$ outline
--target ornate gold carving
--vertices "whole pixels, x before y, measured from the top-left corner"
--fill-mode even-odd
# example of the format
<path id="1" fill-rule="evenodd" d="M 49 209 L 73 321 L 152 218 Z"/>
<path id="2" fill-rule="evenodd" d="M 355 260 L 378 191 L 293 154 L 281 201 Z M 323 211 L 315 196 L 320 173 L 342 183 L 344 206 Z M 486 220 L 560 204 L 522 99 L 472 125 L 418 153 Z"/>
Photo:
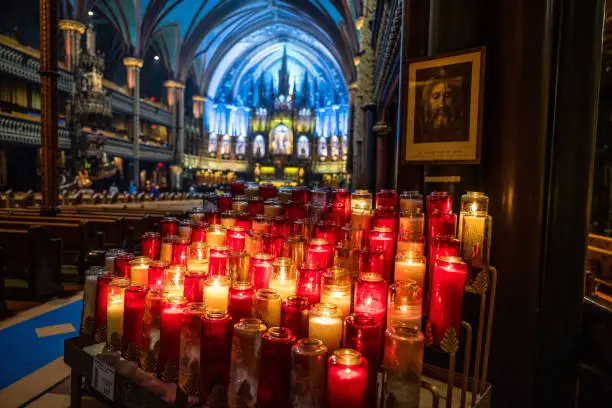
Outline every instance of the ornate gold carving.
<path id="1" fill-rule="evenodd" d="M 140 347 L 138 344 L 134 343 L 129 343 L 126 348 L 125 353 L 124 351 L 123 356 L 126 360 L 135 362 L 139 361 L 140 353 Z"/>
<path id="2" fill-rule="evenodd" d="M 163 83 L 164 87 L 168 88 L 183 89 L 185 88 L 185 85 L 177 81 L 172 80 L 168 80 Z"/>
<path id="3" fill-rule="evenodd" d="M 357 30 L 361 30 L 363 28 L 364 22 L 364 17 L 362 16 L 360 17 L 358 17 L 355 22 L 355 27 L 356 25 Z"/>
<path id="4" fill-rule="evenodd" d="M 355 56 L 354 59 L 354 64 L 356 67 L 360 65 L 361 60 L 360 56 Z"/>
<path id="5" fill-rule="evenodd" d="M 476 277 L 472 283 L 466 287 L 466 291 L 470 293 L 479 294 L 483 294 L 487 292 L 489 283 L 489 278 L 488 273 L 486 269 L 485 269 L 478 273 Z"/>
<path id="6" fill-rule="evenodd" d="M 79 33 L 80 34 L 84 34 L 85 32 L 85 25 L 75 20 L 63 19 L 58 22 L 58 26 L 60 30 L 65 31 L 75 31 Z"/>
<path id="7" fill-rule="evenodd" d="M 105 325 L 101 325 L 103 326 L 98 327 L 95 334 L 95 341 L 99 343 L 104 342 L 106 341 L 107 333 L 107 326 Z"/>
<path id="8" fill-rule="evenodd" d="M 142 59 L 131 57 L 127 57 L 123 59 L 123 65 L 129 68 L 129 67 L 133 67 L 142 68 L 144 63 Z"/>
<path id="9" fill-rule="evenodd" d="M 168 383 L 173 383 L 177 382 L 178 378 L 178 369 L 177 364 L 173 361 L 171 361 L 166 363 L 165 367 L 160 376 L 162 381 Z"/>
<path id="10" fill-rule="evenodd" d="M 459 340 L 456 332 L 453 327 L 448 327 L 445 331 L 444 336 L 440 344 L 441 349 L 445 352 L 450 354 L 451 353 L 456 353 L 459 349 Z"/>
<path id="11" fill-rule="evenodd" d="M 197 95 L 193 95 L 192 97 L 192 101 L 199 102 L 206 102 L 207 100 L 205 96 Z"/>

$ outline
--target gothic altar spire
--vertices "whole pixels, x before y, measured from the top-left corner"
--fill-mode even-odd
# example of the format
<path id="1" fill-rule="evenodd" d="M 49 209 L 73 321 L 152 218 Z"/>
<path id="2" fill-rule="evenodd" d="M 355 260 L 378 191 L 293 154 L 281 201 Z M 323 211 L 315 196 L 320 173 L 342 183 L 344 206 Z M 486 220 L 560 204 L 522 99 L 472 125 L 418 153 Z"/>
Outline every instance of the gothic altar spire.
<path id="1" fill-rule="evenodd" d="M 287 50 L 285 45 L 283 50 L 283 54 L 281 66 L 279 73 L 279 77 L 278 94 L 288 96 L 289 92 L 289 76 L 287 58 Z"/>

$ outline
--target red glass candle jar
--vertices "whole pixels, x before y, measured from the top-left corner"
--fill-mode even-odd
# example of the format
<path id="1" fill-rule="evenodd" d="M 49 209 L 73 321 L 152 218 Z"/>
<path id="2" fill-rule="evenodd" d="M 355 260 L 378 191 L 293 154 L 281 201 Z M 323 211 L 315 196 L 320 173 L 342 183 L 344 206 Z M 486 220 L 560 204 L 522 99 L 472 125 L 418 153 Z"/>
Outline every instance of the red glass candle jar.
<path id="1" fill-rule="evenodd" d="M 291 201 L 305 205 L 310 201 L 309 199 L 309 195 L 310 191 L 307 187 L 299 186 L 301 187 L 296 187 L 292 190 L 291 195 Z"/>
<path id="2" fill-rule="evenodd" d="M 173 235 L 169 235 L 162 238 L 162 242 L 159 259 L 169 264 L 172 262 L 172 249 L 174 242 L 179 238 Z"/>
<path id="3" fill-rule="evenodd" d="M 142 235 L 141 240 L 141 251 L 142 255 L 149 258 L 153 260 L 159 259 L 160 252 L 161 248 L 161 237 L 159 233 L 153 232 L 147 232 Z"/>
<path id="4" fill-rule="evenodd" d="M 281 326 L 289 328 L 298 338 L 303 338 L 308 336 L 308 311 L 310 307 L 307 296 L 299 296 L 290 296 L 283 300 L 281 308 Z"/>
<path id="5" fill-rule="evenodd" d="M 308 246 L 306 257 L 306 262 L 312 264 L 317 265 L 321 268 L 326 268 L 332 265 L 333 258 L 332 247 L 326 240 L 318 238 L 313 238 Z"/>
<path id="6" fill-rule="evenodd" d="M 296 340 L 296 336 L 292 333 L 290 329 L 283 327 L 272 327 L 265 332 L 262 338 L 262 345 L 261 358 L 264 363 L 260 365 L 259 381 L 257 399 L 257 406 L 263 408 L 269 407 L 272 408 L 285 406 L 290 399 L 290 393 L 291 353 L 291 349 Z"/>
<path id="7" fill-rule="evenodd" d="M 125 359 L 129 361 L 139 361 L 140 356 L 142 333 L 142 324 L 144 316 L 145 300 L 147 291 L 145 286 L 137 285 L 135 286 L 129 286 L 124 293 L 125 298 L 123 324 L 123 341 L 122 354 Z"/>
<path id="8" fill-rule="evenodd" d="M 337 231 L 335 226 L 326 224 L 322 220 L 315 226 L 314 239 L 323 239 L 333 248 L 338 240 L 338 236 Z"/>
<path id="9" fill-rule="evenodd" d="M 306 258 L 306 247 L 307 241 L 303 236 L 297 235 L 293 235 L 286 239 L 283 248 L 283 257 L 286 257 L 292 259 L 295 265 L 300 265 L 304 263 Z"/>
<path id="10" fill-rule="evenodd" d="M 123 254 L 119 255 L 115 258 L 114 263 L 115 263 L 114 268 L 115 274 L 118 277 L 129 278 L 130 274 L 131 267 L 131 263 L 135 258 L 134 254 L 128 253 Z"/>
<path id="11" fill-rule="evenodd" d="M 360 275 L 355 284 L 354 305 L 354 312 L 359 313 L 365 313 L 371 315 L 379 324 L 382 328 L 385 320 L 387 289 L 387 283 L 380 275 L 372 273 L 365 273 Z"/>
<path id="12" fill-rule="evenodd" d="M 230 188 L 231 194 L 235 196 L 242 195 L 246 194 L 245 193 L 245 188 L 244 181 L 238 180 L 240 181 L 235 181 L 231 183 Z"/>
<path id="13" fill-rule="evenodd" d="M 204 282 L 206 281 L 207 275 L 203 273 L 194 271 L 190 271 L 188 270 L 185 275 L 184 286 L 184 296 L 188 303 L 197 302 L 202 302 L 203 298 Z"/>
<path id="14" fill-rule="evenodd" d="M 174 242 L 172 249 L 172 265 L 176 265 L 187 266 L 188 261 L 189 257 L 189 251 L 190 241 L 186 239 L 179 239 Z"/>
<path id="15" fill-rule="evenodd" d="M 232 282 L 241 281 L 249 281 L 249 259 L 248 254 L 243 250 L 241 251 L 230 251 L 228 255 L 227 262 L 227 268 L 226 273 L 228 277 Z"/>
<path id="16" fill-rule="evenodd" d="M 202 318 L 205 313 L 206 308 L 204 303 L 197 302 L 195 303 L 190 303 L 185 307 L 180 340 L 180 351 L 179 370 L 178 385 L 188 397 L 190 403 L 196 403 L 200 394 L 201 372 L 201 344 Z"/>
<path id="17" fill-rule="evenodd" d="M 371 250 L 362 250 L 358 252 L 358 259 L 359 275 L 366 273 L 373 273 L 378 274 L 382 276 L 384 275 L 384 252 L 381 250 Z"/>
<path id="18" fill-rule="evenodd" d="M 428 237 L 430 238 L 452 236 L 456 236 L 456 224 L 457 218 L 456 214 L 450 213 L 444 214 L 436 213 L 428 216 Z"/>
<path id="19" fill-rule="evenodd" d="M 327 385 L 328 407 L 333 408 L 363 407 L 365 404 L 366 391 L 368 383 L 368 363 L 364 357 L 356 350 L 346 348 L 336 350 L 328 360 Z"/>
<path id="20" fill-rule="evenodd" d="M 264 203 L 264 211 L 263 213 L 265 216 L 273 219 L 274 217 L 283 215 L 284 211 L 284 206 L 282 205 L 278 202 L 274 200 L 269 200 Z"/>
<path id="21" fill-rule="evenodd" d="M 221 223 L 221 213 L 222 212 L 217 209 L 214 209 L 206 211 L 206 222 L 210 225 L 220 225 Z"/>
<path id="22" fill-rule="evenodd" d="M 305 263 L 298 267 L 296 287 L 296 295 L 306 297 L 311 305 L 319 303 L 321 295 L 321 286 L 322 270 L 317 264 Z"/>
<path id="23" fill-rule="evenodd" d="M 226 239 L 226 245 L 230 251 L 240 251 L 245 249 L 245 241 L 247 233 L 246 229 L 236 226 L 235 226 L 228 229 Z"/>
<path id="24" fill-rule="evenodd" d="M 259 253 L 263 253 L 263 233 L 258 231 L 253 230 L 248 232 L 245 239 L 245 249 L 250 257 L 254 256 Z"/>
<path id="25" fill-rule="evenodd" d="M 180 349 L 180 340 L 182 321 L 184 313 L 183 309 L 186 303 L 184 297 L 169 297 L 162 303 L 161 320 L 160 337 L 159 358 L 157 374 L 160 379 L 164 382 L 172 383 L 178 380 Z"/>
<path id="26" fill-rule="evenodd" d="M 448 192 L 436 191 L 432 191 L 426 198 L 426 208 L 427 218 L 436 213 L 441 214 L 447 214 L 452 212 L 452 196 Z"/>
<path id="27" fill-rule="evenodd" d="M 108 272 L 98 276 L 95 313 L 94 318 L 94 336 L 97 343 L 106 341 L 107 321 L 108 288 L 108 286 L 112 280 L 117 276 L 113 274 Z"/>
<path id="28" fill-rule="evenodd" d="M 259 197 L 266 199 L 276 198 L 276 188 L 277 187 L 272 184 L 263 184 L 259 186 Z"/>
<path id="29" fill-rule="evenodd" d="M 234 323 L 238 322 L 243 318 L 247 318 L 251 316 L 253 301 L 253 296 L 255 292 L 250 282 L 239 281 L 233 283 L 229 290 L 229 299 L 228 310 Z"/>
<path id="30" fill-rule="evenodd" d="M 249 267 L 249 271 L 250 281 L 254 289 L 256 290 L 269 287 L 269 283 L 272 272 L 272 264 L 274 257 L 269 254 L 259 253 L 251 257 Z"/>
<path id="31" fill-rule="evenodd" d="M 301 218 L 294 221 L 292 227 L 292 235 L 295 236 L 301 236 L 306 238 L 307 240 L 307 226 L 308 224 L 306 219 Z"/>
<path id="32" fill-rule="evenodd" d="M 376 194 L 376 208 L 392 214 L 396 216 L 398 212 L 399 204 L 399 197 L 398 193 L 394 190 L 390 190 L 380 189 Z"/>
<path id="33" fill-rule="evenodd" d="M 286 240 L 291 234 L 292 225 L 289 221 L 288 217 L 284 216 L 278 216 L 274 218 L 272 223 L 271 232 L 272 234 L 281 235 Z"/>
<path id="34" fill-rule="evenodd" d="M 218 198 L 218 208 L 221 213 L 232 210 L 232 194 L 225 193 L 225 194 L 220 195 Z"/>
<path id="35" fill-rule="evenodd" d="M 271 222 L 269 218 L 261 214 L 260 214 L 253 216 L 252 230 L 257 231 L 263 233 L 269 233 L 271 230 Z"/>
<path id="36" fill-rule="evenodd" d="M 179 232 L 179 221 L 175 218 L 171 217 L 167 217 L 162 219 L 159 223 L 162 238 L 169 235 L 178 236 Z"/>
<path id="37" fill-rule="evenodd" d="M 208 277 L 221 276 L 227 276 L 227 263 L 229 252 L 228 248 L 226 246 L 210 247 L 209 265 Z"/>
<path id="38" fill-rule="evenodd" d="M 192 222 L 192 229 L 191 242 L 194 243 L 202 242 L 206 242 L 206 224 L 203 222 L 199 221 L 196 221 Z"/>
<path id="39" fill-rule="evenodd" d="M 434 339 L 434 344 L 438 345 L 442 340 L 446 330 L 450 328 L 454 329 L 457 336 L 459 336 L 461 323 L 461 316 L 465 284 L 467 276 L 467 264 L 457 257 L 441 257 L 436 262 L 433 271 L 430 306 L 429 313 L 429 321 L 431 325 Z"/>
<path id="40" fill-rule="evenodd" d="M 191 241 L 191 236 L 192 232 L 191 225 L 191 221 L 189 220 L 181 220 L 179 224 L 179 238 L 182 239 L 186 240 Z"/>
<path id="41" fill-rule="evenodd" d="M 423 213 L 423 195 L 418 191 L 403 191 L 400 196 L 400 211 L 409 211 L 415 213 Z"/>
<path id="42" fill-rule="evenodd" d="M 458 239 L 447 237 L 436 237 L 429 241 L 429 247 L 428 245 L 429 253 L 427 258 L 428 268 L 428 281 L 430 289 L 431 287 L 431 281 L 433 274 L 433 267 L 439 258 L 448 256 L 452 257 L 459 256 L 460 246 L 460 242 Z M 432 291 L 428 291 L 428 299 L 431 292 Z"/>
<path id="43" fill-rule="evenodd" d="M 373 218 L 372 224 L 373 228 L 385 228 L 389 229 L 394 232 L 398 231 L 397 230 L 397 216 L 393 214 L 386 213 L 382 213 L 377 211 Z"/>
<path id="44" fill-rule="evenodd" d="M 275 258 L 282 256 L 282 254 L 284 239 L 281 235 L 268 233 L 263 233 L 263 252 L 271 255 Z"/>
<path id="45" fill-rule="evenodd" d="M 162 290 L 165 285 L 165 270 L 168 264 L 163 261 L 154 261 L 149 265 L 148 276 L 148 285 L 149 289 L 154 290 Z"/>
<path id="46" fill-rule="evenodd" d="M 328 194 L 328 190 L 324 188 L 314 188 L 311 192 L 311 198 L 310 202 L 314 204 L 316 204 L 320 206 L 326 206 L 327 204 Z"/>
<path id="47" fill-rule="evenodd" d="M 171 265 L 164 270 L 164 280 L 165 284 L 164 291 L 165 289 L 170 297 L 177 297 L 182 298 L 184 290 L 184 280 L 186 271 L 185 267 L 178 265 Z"/>
<path id="48" fill-rule="evenodd" d="M 208 310 L 202 320 L 201 345 L 201 384 L 200 388 L 201 392 L 201 402 L 205 404 L 209 403 L 212 392 L 219 384 L 224 391 L 228 388 L 230 360 L 232 347 L 232 330 L 233 324 L 231 316 L 225 312 L 213 311 Z"/>
<path id="49" fill-rule="evenodd" d="M 378 371 L 381 361 L 380 355 L 381 343 L 381 326 L 372 316 L 362 313 L 354 313 L 347 318 L 344 323 L 343 342 L 343 346 L 349 348 L 359 351 L 368 363 L 368 383 L 366 399 L 371 402 L 371 406 L 376 406 L 377 393 L 376 384 Z"/>
<path id="50" fill-rule="evenodd" d="M 297 204 L 292 206 L 291 212 L 290 216 L 288 213 L 289 218 L 294 222 L 301 219 L 305 219 L 307 216 L 307 206 L 302 204 Z"/>
<path id="51" fill-rule="evenodd" d="M 115 263 L 115 258 L 120 255 L 125 253 L 125 251 L 118 249 L 111 249 L 105 252 L 105 267 L 108 272 L 115 273 L 114 267 Z"/>
<path id="52" fill-rule="evenodd" d="M 239 227 L 249 232 L 252 228 L 252 217 L 250 213 L 246 212 L 240 212 L 237 214 L 236 221 L 236 227 Z"/>
<path id="53" fill-rule="evenodd" d="M 160 290 L 151 289 L 146 295 L 145 300 L 144 316 L 142 323 L 142 331 L 140 361 L 140 368 L 147 372 L 156 372 L 158 367 L 160 331 L 161 325 L 161 313 L 163 300 L 166 298 L 167 292 Z"/>
<path id="54" fill-rule="evenodd" d="M 331 198 L 331 203 L 332 211 L 337 213 L 343 216 L 343 221 L 341 225 L 348 221 L 351 211 L 351 195 L 347 189 L 336 189 L 332 191 Z"/>
<path id="55" fill-rule="evenodd" d="M 264 202 L 263 198 L 259 197 L 252 197 L 248 199 L 247 212 L 251 214 L 252 216 L 259 215 L 263 214 L 264 208 Z"/>
<path id="56" fill-rule="evenodd" d="M 370 247 L 373 250 L 383 251 L 384 261 L 384 272 L 383 276 L 385 280 L 390 281 L 394 261 L 395 245 L 395 235 L 389 228 L 374 228 L 370 233 L 369 241 Z"/>
<path id="57" fill-rule="evenodd" d="M 226 242 L 226 230 L 219 225 L 209 225 L 207 229 L 206 236 L 206 242 L 209 247 L 224 246 Z"/>

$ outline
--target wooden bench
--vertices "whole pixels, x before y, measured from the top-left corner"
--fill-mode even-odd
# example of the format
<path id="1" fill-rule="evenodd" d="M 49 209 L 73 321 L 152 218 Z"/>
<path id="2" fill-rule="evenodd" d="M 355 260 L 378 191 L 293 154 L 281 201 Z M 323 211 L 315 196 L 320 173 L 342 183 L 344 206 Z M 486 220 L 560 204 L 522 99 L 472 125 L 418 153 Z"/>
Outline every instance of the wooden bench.
<path id="1" fill-rule="evenodd" d="M 42 298 L 58 294 L 63 290 L 62 281 L 62 240 L 58 238 L 53 238 L 45 228 L 37 226 L 26 230 L 20 229 L 0 229 L 0 245 L 4 250 L 4 267 L 2 271 L 5 277 L 11 284 L 6 289 L 6 297 L 15 297 Z"/>

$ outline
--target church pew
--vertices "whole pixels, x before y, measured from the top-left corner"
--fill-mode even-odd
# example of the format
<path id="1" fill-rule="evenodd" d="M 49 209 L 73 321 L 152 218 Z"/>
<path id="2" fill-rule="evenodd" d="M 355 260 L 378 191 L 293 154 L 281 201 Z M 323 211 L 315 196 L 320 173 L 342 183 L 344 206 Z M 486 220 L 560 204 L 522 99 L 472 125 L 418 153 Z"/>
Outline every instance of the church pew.
<path id="1" fill-rule="evenodd" d="M 34 223 L 23 221 L 0 220 L 0 229 L 16 229 L 27 230 L 31 227 L 36 226 L 44 227 L 52 237 L 62 238 L 62 262 L 65 272 L 73 268 L 76 270 L 76 276 L 79 281 L 84 277 L 84 273 L 86 269 L 86 257 L 89 250 L 94 248 L 96 240 L 96 231 L 92 229 L 87 221 L 59 223 L 61 222 L 48 222 L 38 221 Z"/>
<path id="2" fill-rule="evenodd" d="M 6 296 L 5 283 L 4 279 L 5 275 L 4 271 L 5 269 L 5 252 L 3 247 L 0 247 L 0 317 L 7 316 L 8 312 L 6 301 Z"/>
<path id="3" fill-rule="evenodd" d="M 55 295 L 63 291 L 62 280 L 62 239 L 52 237 L 43 227 L 35 226 L 26 230 L 18 229 L 0 229 L 0 245 L 3 249 L 4 266 L 1 271 L 11 284 L 6 289 L 6 298 L 23 297 L 39 299 Z M 0 282 L 4 285 L 4 278 Z"/>

